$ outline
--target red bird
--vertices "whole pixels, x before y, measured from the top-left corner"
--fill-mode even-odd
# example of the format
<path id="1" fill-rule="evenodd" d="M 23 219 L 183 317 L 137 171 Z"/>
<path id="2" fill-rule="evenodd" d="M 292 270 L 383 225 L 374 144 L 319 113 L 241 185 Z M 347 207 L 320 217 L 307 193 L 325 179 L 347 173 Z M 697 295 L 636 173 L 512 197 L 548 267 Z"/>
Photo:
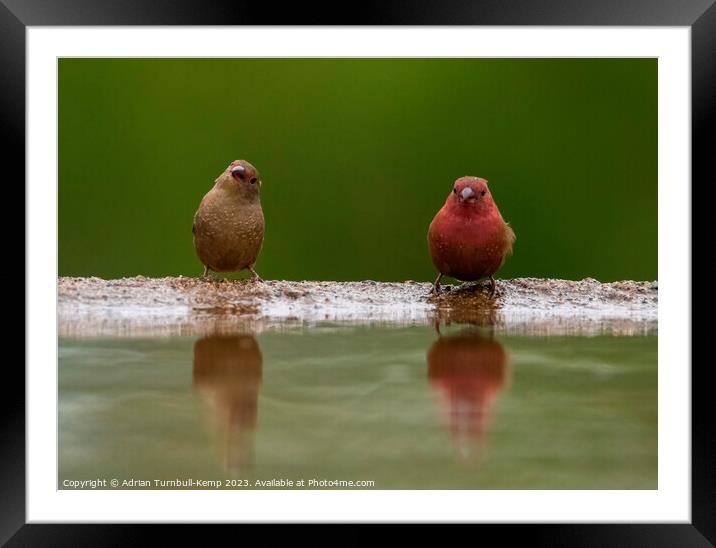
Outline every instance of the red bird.
<path id="1" fill-rule="evenodd" d="M 491 282 L 490 293 L 494 295 L 495 285 L 494 274 L 503 264 L 507 256 L 511 253 L 515 235 L 509 224 L 504 221 L 484 179 L 478 177 L 467 176 L 456 179 L 451 193 L 432 221 L 428 233 L 428 242 L 433 264 L 439 273 L 433 285 L 432 293 L 439 291 L 441 276 L 446 275 L 461 281 L 476 281 L 489 276 Z"/>
<path id="2" fill-rule="evenodd" d="M 443 399 L 445 417 L 460 457 L 479 456 L 491 425 L 494 406 L 498 396 L 505 387 L 508 381 L 509 361 L 508 353 L 497 340 L 485 337 L 475 331 L 465 331 L 454 335 L 441 337 L 432 345 L 427 355 L 428 367 L 428 377 L 432 386 L 436 389 Z"/>

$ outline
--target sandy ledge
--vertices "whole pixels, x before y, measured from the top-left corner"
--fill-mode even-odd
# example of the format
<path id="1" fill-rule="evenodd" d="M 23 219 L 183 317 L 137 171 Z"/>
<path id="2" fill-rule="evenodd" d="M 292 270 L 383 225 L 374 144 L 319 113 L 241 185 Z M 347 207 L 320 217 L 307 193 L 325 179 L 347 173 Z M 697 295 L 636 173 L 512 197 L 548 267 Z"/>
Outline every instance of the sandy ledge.
<path id="1" fill-rule="evenodd" d="M 403 326 L 432 324 L 436 322 L 473 324 L 492 327 L 501 333 L 535 335 L 593 335 L 607 333 L 619 335 L 655 334 L 657 330 L 658 283 L 629 281 L 602 283 L 592 279 L 577 281 L 529 278 L 498 280 L 496 296 L 490 299 L 486 284 L 465 284 L 461 286 L 444 286 L 440 296 L 429 295 L 431 284 L 410 281 L 395 283 L 367 281 L 349 282 L 220 280 L 182 277 L 153 278 L 137 277 L 112 280 L 62 277 L 58 279 L 58 331 L 61 336 L 127 336 L 200 335 L 212 332 L 251 331 L 258 332 L 268 329 L 293 329 L 331 322 Z"/>

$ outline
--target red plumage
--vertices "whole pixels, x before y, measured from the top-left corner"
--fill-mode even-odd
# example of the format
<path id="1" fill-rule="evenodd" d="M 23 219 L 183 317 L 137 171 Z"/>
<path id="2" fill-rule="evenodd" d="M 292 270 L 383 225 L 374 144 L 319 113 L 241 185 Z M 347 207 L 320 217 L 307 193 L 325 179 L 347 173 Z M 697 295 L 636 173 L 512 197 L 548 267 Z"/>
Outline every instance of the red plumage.
<path id="1" fill-rule="evenodd" d="M 428 376 L 431 384 L 439 393 L 444 405 L 444 413 L 459 456 L 465 458 L 480 456 L 492 419 L 492 411 L 498 396 L 508 382 L 508 371 L 509 357 L 502 345 L 496 340 L 484 337 L 478 331 L 464 331 L 455 335 L 440 337 L 432 346 L 427 354 Z"/>
<path id="2" fill-rule="evenodd" d="M 435 289 L 439 289 L 439 281 L 443 274 L 462 281 L 473 281 L 492 276 L 497 272 L 511 252 L 515 236 L 511 228 L 503 219 L 498 208 L 493 199 L 485 179 L 466 176 L 456 180 L 451 193 L 431 223 L 428 233 L 428 242 L 433 263 L 440 274 L 435 283 Z"/>

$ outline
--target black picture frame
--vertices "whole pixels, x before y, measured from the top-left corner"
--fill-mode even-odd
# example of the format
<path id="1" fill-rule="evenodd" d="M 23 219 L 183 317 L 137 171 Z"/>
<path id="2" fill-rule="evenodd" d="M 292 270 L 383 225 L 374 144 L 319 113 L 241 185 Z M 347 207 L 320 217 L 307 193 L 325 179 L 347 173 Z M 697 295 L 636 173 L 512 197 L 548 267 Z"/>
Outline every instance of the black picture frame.
<path id="1" fill-rule="evenodd" d="M 487 1 L 445 0 L 441 2 L 388 0 L 350 4 L 251 2 L 246 0 L 201 2 L 194 0 L 126 0 L 119 2 L 92 0 L 0 0 L 0 51 L 2 131 L 5 137 L 6 181 L 25 181 L 25 119 L 25 92 L 26 26 L 144 25 L 550 25 L 621 26 L 687 26 L 691 28 L 692 66 L 692 192 L 698 179 L 707 184 L 707 162 L 713 154 L 710 136 L 716 133 L 716 7 L 715 0 L 572 0 L 559 2 L 548 0 Z M 487 525 L 502 541 L 527 540 L 538 545 L 633 546 L 709 546 L 716 542 L 716 474 L 711 473 L 715 459 L 713 430 L 709 420 L 706 368 L 692 367 L 692 520 L 690 524 L 539 524 L 516 526 Z M 25 372 L 6 359 L 4 391 L 2 400 L 0 459 L 0 542 L 12 546 L 117 545 L 149 539 L 156 525 L 93 525 L 25 524 Z M 206 540 L 205 528 L 188 530 L 185 525 L 170 527 L 185 541 Z M 162 537 L 165 543 L 173 533 L 163 530 Z M 693 238 L 705 238 L 694 226 Z M 699 273 L 694 271 L 692 282 L 696 285 Z M 684 367 L 692 364 L 669 364 Z"/>

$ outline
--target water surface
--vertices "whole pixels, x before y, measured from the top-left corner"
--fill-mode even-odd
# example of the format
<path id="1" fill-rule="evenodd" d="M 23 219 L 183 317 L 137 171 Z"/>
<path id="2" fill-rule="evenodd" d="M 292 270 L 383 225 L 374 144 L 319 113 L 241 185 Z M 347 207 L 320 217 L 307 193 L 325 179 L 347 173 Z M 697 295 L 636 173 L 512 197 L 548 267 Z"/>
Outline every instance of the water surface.
<path id="1" fill-rule="evenodd" d="M 153 480 L 213 480 L 229 488 L 263 488 L 256 481 L 305 481 L 304 487 L 322 487 L 308 481 L 368 481 L 358 488 L 389 489 L 657 489 L 657 336 L 534 337 L 501 335 L 467 326 L 442 327 L 440 335 L 429 326 L 396 327 L 323 324 L 304 328 L 197 337 L 111 338 L 59 338 L 59 488 L 67 488 L 67 481 L 97 479 L 144 480 L 154 489 Z"/>

